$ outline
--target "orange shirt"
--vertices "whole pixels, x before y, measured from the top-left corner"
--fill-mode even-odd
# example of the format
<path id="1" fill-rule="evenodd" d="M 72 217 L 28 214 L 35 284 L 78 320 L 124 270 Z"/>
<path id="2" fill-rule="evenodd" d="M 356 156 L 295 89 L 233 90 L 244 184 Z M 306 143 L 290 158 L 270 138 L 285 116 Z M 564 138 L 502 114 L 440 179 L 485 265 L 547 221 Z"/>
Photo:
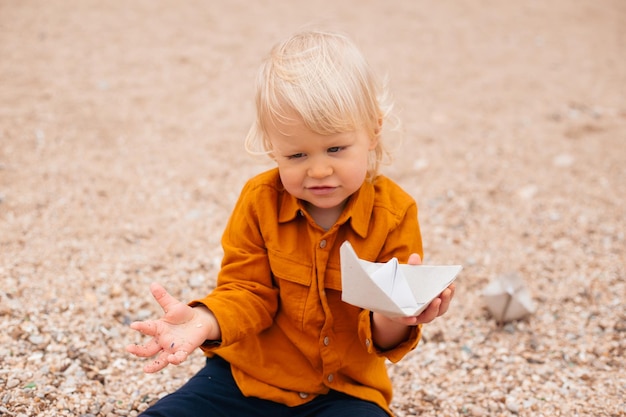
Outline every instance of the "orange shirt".
<path id="1" fill-rule="evenodd" d="M 367 182 L 352 196 L 335 225 L 328 230 L 320 228 L 307 213 L 302 203 L 284 190 L 276 168 L 252 178 L 243 189 L 222 238 L 224 257 L 216 289 L 205 298 L 194 301 L 189 305 L 204 304 L 214 313 L 220 325 L 222 338 L 220 345 L 202 347 L 207 355 L 217 354 L 231 363 L 234 378 L 244 395 L 259 397 L 292 406 L 302 404 L 332 389 L 376 403 L 389 412 L 392 386 L 386 370 L 385 358 L 395 363 L 418 345 L 422 326 L 415 327 L 406 341 L 391 350 L 381 351 L 373 345 L 369 312 L 341 301 L 341 286 L 339 246 L 348 239 L 361 259 L 383 263 L 394 257 L 405 264 L 411 252 L 423 255 L 416 203 L 407 193 L 386 177 L 380 176 L 372 183 Z"/>

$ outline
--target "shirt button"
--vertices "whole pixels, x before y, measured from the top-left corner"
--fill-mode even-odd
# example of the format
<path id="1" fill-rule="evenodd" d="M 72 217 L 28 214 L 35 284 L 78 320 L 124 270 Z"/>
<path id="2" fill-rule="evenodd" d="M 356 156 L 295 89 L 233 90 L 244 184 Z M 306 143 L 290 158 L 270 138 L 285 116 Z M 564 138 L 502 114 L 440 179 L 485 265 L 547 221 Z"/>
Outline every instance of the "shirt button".
<path id="1" fill-rule="evenodd" d="M 325 346 L 328 346 L 330 342 L 329 337 L 325 336 L 327 337 L 324 337 L 323 342 Z"/>
<path id="2" fill-rule="evenodd" d="M 321 240 L 319 245 L 320 247 L 320 248 L 324 249 L 326 247 L 327 243 L 327 241 L 325 240 Z"/>
<path id="3" fill-rule="evenodd" d="M 365 342 L 366 347 L 370 348 L 369 347 L 371 343 L 370 340 L 371 339 L 366 339 Z"/>
<path id="4" fill-rule="evenodd" d="M 331 383 L 332 383 L 334 379 L 334 375 L 333 374 L 329 374 L 327 378 L 328 382 Z"/>
<path id="5" fill-rule="evenodd" d="M 309 394 L 304 392 L 300 392 L 299 394 L 300 398 L 305 399 L 309 396 Z"/>
<path id="6" fill-rule="evenodd" d="M 301 216 L 304 216 L 304 214 L 302 210 L 298 210 L 298 214 Z"/>

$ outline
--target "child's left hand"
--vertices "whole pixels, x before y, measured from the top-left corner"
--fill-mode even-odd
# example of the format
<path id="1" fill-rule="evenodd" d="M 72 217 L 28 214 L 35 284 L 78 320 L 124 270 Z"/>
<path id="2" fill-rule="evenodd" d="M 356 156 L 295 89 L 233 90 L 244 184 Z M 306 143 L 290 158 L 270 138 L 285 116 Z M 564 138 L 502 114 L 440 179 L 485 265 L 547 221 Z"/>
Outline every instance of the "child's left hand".
<path id="1" fill-rule="evenodd" d="M 395 320 L 408 326 L 414 326 L 418 324 L 429 323 L 438 317 L 443 315 L 447 312 L 453 297 L 454 297 L 454 291 L 457 287 L 453 284 L 451 284 L 444 290 L 426 308 L 426 310 L 422 311 L 419 316 L 409 317 L 399 317 Z M 409 258 L 408 265 L 422 265 L 422 260 L 418 254 L 414 253 Z"/>
<path id="2" fill-rule="evenodd" d="M 428 323 L 432 321 L 436 318 L 446 313 L 448 309 L 455 292 L 455 284 L 453 283 L 445 289 L 437 298 L 435 298 L 423 312 L 417 316 L 409 317 L 401 317 L 393 318 L 392 320 L 402 324 L 411 326 L 421 324 Z M 421 265 L 421 259 L 419 255 L 414 253 L 409 257 L 408 264 L 413 265 Z"/>
<path id="3" fill-rule="evenodd" d="M 408 336 L 408 327 L 431 322 L 436 318 L 446 313 L 448 309 L 455 292 L 455 285 L 451 284 L 436 298 L 435 298 L 423 312 L 417 316 L 407 317 L 388 317 L 376 312 L 373 313 L 372 320 L 372 333 L 375 344 L 381 349 L 385 350 L 390 349 L 397 345 Z M 417 254 L 413 254 L 409 257 L 408 264 L 413 265 L 417 265 L 421 264 L 421 257 Z"/>

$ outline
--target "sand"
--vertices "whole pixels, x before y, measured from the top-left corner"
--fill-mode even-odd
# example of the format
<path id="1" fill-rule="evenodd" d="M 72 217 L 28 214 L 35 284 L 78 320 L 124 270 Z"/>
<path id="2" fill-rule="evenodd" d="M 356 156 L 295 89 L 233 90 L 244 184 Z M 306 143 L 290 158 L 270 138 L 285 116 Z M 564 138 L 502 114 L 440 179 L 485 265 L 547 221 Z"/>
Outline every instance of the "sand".
<path id="1" fill-rule="evenodd" d="M 211 291 L 221 258 L 220 236 L 244 180 L 272 165 L 245 153 L 242 142 L 253 117 L 253 84 L 258 63 L 276 41 L 310 23 L 344 31 L 354 38 L 379 74 L 387 74 L 404 127 L 402 142 L 393 136 L 394 162 L 382 170 L 414 196 L 419 206 L 427 264 L 463 264 L 456 297 L 448 313 L 425 328 L 425 338 L 415 351 L 389 369 L 396 390 L 392 406 L 398 416 L 624 416 L 626 408 L 625 310 L 626 212 L 626 3 L 617 0 L 493 1 L 249 1 L 238 0 L 0 1 L 0 355 L 0 416 L 134 416 L 161 396 L 173 391 L 202 366 L 202 354 L 196 351 L 186 363 L 150 376 L 142 372 L 143 361 L 126 354 L 124 346 L 142 339 L 127 327 L 131 321 L 159 316 L 160 310 L 149 294 L 149 284 L 155 280 L 186 301 Z M 522 277 L 538 308 L 530 317 L 499 325 L 486 310 L 480 293 L 490 281 L 510 273 Z"/>

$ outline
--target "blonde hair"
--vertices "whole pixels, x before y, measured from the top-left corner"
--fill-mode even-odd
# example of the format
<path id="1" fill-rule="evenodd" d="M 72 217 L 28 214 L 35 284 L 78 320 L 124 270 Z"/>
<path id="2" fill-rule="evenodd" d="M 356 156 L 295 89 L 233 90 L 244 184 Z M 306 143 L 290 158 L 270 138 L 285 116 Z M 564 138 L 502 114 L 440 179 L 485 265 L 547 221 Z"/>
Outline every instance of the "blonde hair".
<path id="1" fill-rule="evenodd" d="M 377 176 L 380 163 L 389 155 L 381 140 L 381 126 L 386 125 L 391 113 L 392 105 L 386 86 L 381 85 L 359 50 L 349 38 L 339 33 L 314 30 L 307 30 L 296 34 L 274 47 L 262 64 L 258 74 L 256 92 L 256 118 L 246 138 L 246 149 L 252 154 L 270 154 L 272 150 L 268 135 L 268 126 L 276 121 L 286 122 L 293 121 L 294 111 L 309 129 L 320 134 L 347 133 L 364 127 L 371 138 L 378 140 L 376 148 L 370 152 L 368 175 L 370 180 Z"/>

